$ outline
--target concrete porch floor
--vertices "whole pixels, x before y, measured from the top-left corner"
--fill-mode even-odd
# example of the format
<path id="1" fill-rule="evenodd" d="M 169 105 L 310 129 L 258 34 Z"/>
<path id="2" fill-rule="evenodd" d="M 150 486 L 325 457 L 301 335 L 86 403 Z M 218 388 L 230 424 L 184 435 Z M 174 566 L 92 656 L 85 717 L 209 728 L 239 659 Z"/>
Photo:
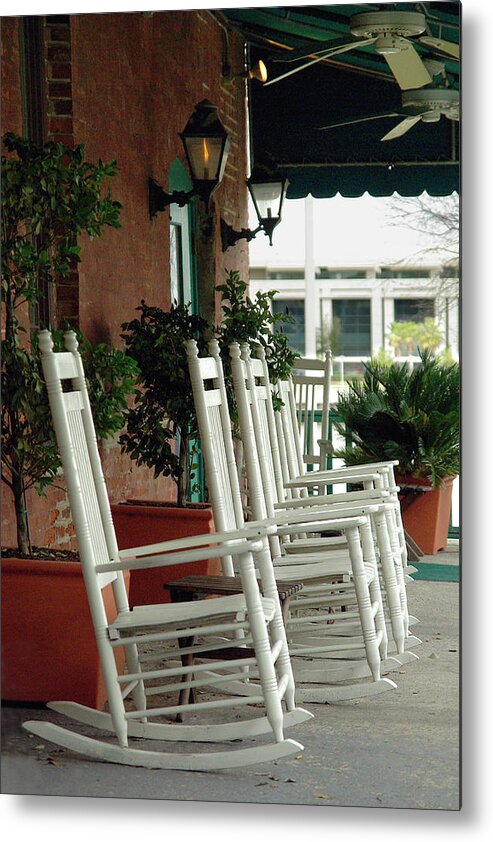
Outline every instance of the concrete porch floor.
<path id="1" fill-rule="evenodd" d="M 181 801 L 328 806 L 346 806 L 451 811 L 460 809 L 459 650 L 459 585 L 451 581 L 418 581 L 408 584 L 410 611 L 421 620 L 412 630 L 423 642 L 415 650 L 420 660 L 388 674 L 398 684 L 397 690 L 370 699 L 329 705 L 304 705 L 314 713 L 314 719 L 286 733 L 304 745 L 304 751 L 294 758 L 240 770 L 209 773 L 147 770 L 91 761 L 49 744 L 40 747 L 40 740 L 26 733 L 20 724 L 27 719 L 46 718 L 56 722 L 57 715 L 45 709 L 4 706 L 2 713 L 2 794 L 73 796 Z M 442 554 L 422 558 L 421 563 L 458 564 L 458 547 L 453 541 Z"/>

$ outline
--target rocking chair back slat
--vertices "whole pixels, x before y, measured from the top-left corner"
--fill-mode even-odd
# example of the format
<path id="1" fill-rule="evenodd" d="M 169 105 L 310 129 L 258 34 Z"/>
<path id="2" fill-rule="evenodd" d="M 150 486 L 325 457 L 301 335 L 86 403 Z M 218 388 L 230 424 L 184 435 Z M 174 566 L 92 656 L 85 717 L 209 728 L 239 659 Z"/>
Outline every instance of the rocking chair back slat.
<path id="1" fill-rule="evenodd" d="M 117 559 L 118 553 L 104 478 L 102 473 L 94 428 L 87 395 L 82 365 L 78 354 L 75 333 L 69 332 L 66 336 L 67 353 L 54 353 L 48 331 L 40 333 L 40 345 L 43 355 L 43 367 L 52 409 L 53 421 L 60 447 L 63 468 L 69 494 L 72 513 L 77 534 L 83 571 Z M 107 584 L 122 578 L 122 573 L 100 573 L 94 578 L 100 591 Z M 127 607 L 123 579 L 117 591 L 121 609 Z M 62 382 L 69 384 L 73 391 L 62 391 Z"/>

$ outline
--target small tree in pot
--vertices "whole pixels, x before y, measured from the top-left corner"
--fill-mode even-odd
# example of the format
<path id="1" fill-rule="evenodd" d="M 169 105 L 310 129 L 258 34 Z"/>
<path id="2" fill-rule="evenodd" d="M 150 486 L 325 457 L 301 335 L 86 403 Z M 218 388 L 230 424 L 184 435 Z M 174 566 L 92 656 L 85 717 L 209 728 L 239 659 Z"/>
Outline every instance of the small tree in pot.
<path id="1" fill-rule="evenodd" d="M 102 193 L 102 182 L 116 174 L 116 162 L 92 164 L 84 160 L 84 147 L 68 148 L 61 144 L 49 143 L 42 147 L 9 133 L 4 138 L 5 147 L 11 155 L 2 159 L 2 293 L 4 303 L 2 357 L 3 400 L 2 409 L 2 480 L 13 494 L 17 528 L 17 549 L 22 556 L 31 555 L 25 491 L 33 487 L 42 495 L 54 481 L 60 466 L 37 349 L 36 334 L 28 335 L 29 307 L 39 303 L 52 282 L 67 275 L 72 265 L 80 260 L 77 238 L 84 231 L 92 237 L 101 236 L 105 226 L 119 227 L 120 204 Z M 79 334 L 82 355 L 87 368 L 90 393 L 95 406 L 96 429 L 101 438 L 114 434 L 123 424 L 127 395 L 133 391 L 137 365 L 122 353 L 103 344 L 93 347 Z"/>
<path id="2" fill-rule="evenodd" d="M 40 701 L 67 697 L 91 706 L 102 707 L 106 698 L 80 564 L 67 562 L 74 554 L 30 546 L 26 490 L 35 487 L 42 495 L 56 479 L 60 465 L 38 353 L 36 332 L 30 328 L 30 308 L 39 304 L 55 280 L 66 276 L 79 258 L 78 236 L 84 232 L 91 237 L 100 236 L 106 227 L 119 227 L 120 204 L 103 192 L 103 182 L 116 174 L 115 162 L 92 164 L 85 161 L 83 146 L 72 149 L 52 142 L 40 147 L 9 133 L 3 140 L 10 155 L 2 158 L 2 263 L 3 329 L 2 480 L 13 494 L 17 529 L 17 548 L 10 548 L 2 564 L 2 694 L 4 699 Z M 138 367 L 134 361 L 104 344 L 93 346 L 79 332 L 78 336 L 99 438 L 112 435 L 123 426 L 127 395 L 133 391 Z M 110 617 L 117 614 L 108 586 L 104 592 Z M 74 617 L 77 624 L 77 647 L 73 645 Z M 124 657 L 117 655 L 118 668 L 123 671 Z M 61 351 L 61 330 L 54 337 Z"/>

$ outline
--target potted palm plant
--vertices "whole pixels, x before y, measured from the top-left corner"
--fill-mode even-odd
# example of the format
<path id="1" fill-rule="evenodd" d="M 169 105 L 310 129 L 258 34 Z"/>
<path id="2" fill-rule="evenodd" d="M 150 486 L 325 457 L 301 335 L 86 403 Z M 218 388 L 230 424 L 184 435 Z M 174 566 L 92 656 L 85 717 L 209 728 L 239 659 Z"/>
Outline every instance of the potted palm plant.
<path id="1" fill-rule="evenodd" d="M 269 305 L 274 293 L 258 293 L 253 302 L 246 294 L 247 286 L 235 271 L 228 273 L 225 284 L 216 287 L 221 296 L 223 320 L 219 326 L 214 327 L 201 317 L 191 314 L 185 305 L 173 304 L 168 311 L 147 305 L 143 300 L 138 308 L 139 317 L 122 325 L 124 339 L 128 352 L 137 362 L 141 372 L 135 404 L 128 414 L 126 430 L 120 437 L 122 448 L 139 465 L 144 465 L 154 470 L 154 476 L 169 476 L 175 481 L 176 497 L 172 503 L 131 500 L 114 505 L 112 513 L 119 544 L 123 548 L 167 539 L 214 531 L 212 509 L 207 503 L 191 503 L 191 494 L 197 482 L 198 449 L 198 428 L 186 353 L 186 340 L 197 340 L 200 354 L 207 353 L 207 340 L 216 335 L 223 349 L 226 374 L 229 370 L 229 343 L 258 341 L 272 348 L 271 359 L 278 376 L 284 375 L 295 356 L 289 349 L 284 333 L 273 333 L 272 327 L 287 320 L 287 315 L 273 316 Z M 190 572 L 215 575 L 221 571 L 217 559 L 204 562 L 202 568 L 167 568 L 165 581 L 162 570 L 133 571 L 131 580 L 129 604 L 166 601 L 171 597 L 163 585 Z"/>
<path id="2" fill-rule="evenodd" d="M 337 412 L 343 419 L 335 426 L 346 439 L 346 446 L 334 453 L 350 464 L 388 460 L 399 460 L 397 480 L 401 488 L 401 503 L 405 528 L 424 553 L 434 554 L 445 546 L 449 527 L 453 478 L 459 473 L 460 446 L 460 374 L 458 363 L 443 363 L 429 351 L 420 351 L 421 363 L 410 371 L 407 365 L 383 364 L 374 359 L 365 365 L 364 378 L 359 381 L 349 381 L 349 392 L 338 397 Z"/>
<path id="3" fill-rule="evenodd" d="M 3 139 L 9 155 L 2 158 L 2 261 L 3 324 L 2 361 L 3 400 L 2 409 L 2 488 L 12 495 L 17 530 L 11 547 L 3 550 L 2 575 L 2 694 L 4 699 L 40 701 L 63 697 L 102 707 L 105 697 L 78 556 L 59 549 L 31 547 L 27 490 L 34 488 L 43 496 L 50 485 L 63 483 L 44 381 L 37 351 L 36 331 L 30 330 L 29 307 L 36 305 L 55 278 L 67 275 L 71 265 L 79 260 L 78 235 L 84 232 L 99 237 L 105 226 L 117 227 L 120 205 L 102 192 L 102 182 L 116 173 L 115 163 L 93 165 L 84 160 L 84 147 L 72 149 L 53 143 L 40 147 L 10 133 Z M 103 344 L 94 347 L 79 334 L 99 438 L 113 435 L 123 426 L 127 395 L 133 391 L 137 368 L 135 362 L 122 353 Z M 114 610 L 109 592 L 106 596 L 110 610 Z M 46 509 L 47 528 L 51 511 Z M 72 633 L 76 622 L 77 636 Z"/>

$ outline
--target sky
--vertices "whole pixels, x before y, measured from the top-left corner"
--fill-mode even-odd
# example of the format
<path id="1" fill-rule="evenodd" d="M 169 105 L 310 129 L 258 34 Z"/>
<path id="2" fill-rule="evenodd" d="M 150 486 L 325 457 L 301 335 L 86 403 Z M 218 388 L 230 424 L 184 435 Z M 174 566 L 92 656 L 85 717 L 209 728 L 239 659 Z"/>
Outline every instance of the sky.
<path id="1" fill-rule="evenodd" d="M 345 266 L 370 265 L 402 261 L 411 262 L 430 243 L 421 235 L 404 226 L 392 225 L 392 204 L 399 201 L 399 197 L 373 197 L 366 193 L 358 198 L 346 198 L 338 194 L 331 199 L 314 199 L 314 248 L 315 266 Z M 274 231 L 272 248 L 266 236 L 259 234 L 250 244 L 250 260 L 252 265 L 284 266 L 302 266 L 304 262 L 304 213 L 305 199 L 284 201 L 281 223 Z M 250 213 L 250 227 L 255 227 L 255 213 Z M 431 260 L 428 254 L 426 260 Z"/>

